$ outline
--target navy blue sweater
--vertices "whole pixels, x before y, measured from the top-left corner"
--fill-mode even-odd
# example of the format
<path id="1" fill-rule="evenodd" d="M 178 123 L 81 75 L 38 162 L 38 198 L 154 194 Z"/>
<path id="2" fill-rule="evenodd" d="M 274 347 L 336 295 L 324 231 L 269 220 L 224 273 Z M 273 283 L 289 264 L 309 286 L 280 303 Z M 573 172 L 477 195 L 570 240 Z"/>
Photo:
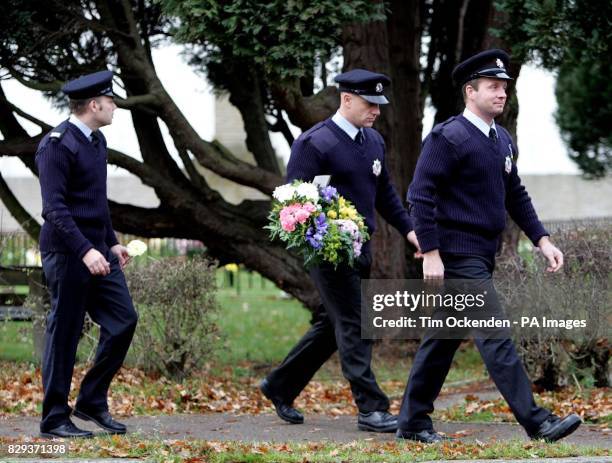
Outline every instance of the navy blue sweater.
<path id="1" fill-rule="evenodd" d="M 118 242 L 111 223 L 107 199 L 107 155 L 106 142 L 101 132 L 96 132 L 93 143 L 72 123 L 65 121 L 41 140 L 36 155 L 36 162 L 39 172 L 43 205 L 42 215 L 44 220 L 40 236 L 40 252 L 49 252 L 72 253 L 82 258 L 92 247 L 103 253 Z"/>
<path id="2" fill-rule="evenodd" d="M 385 146 L 381 135 L 374 129 L 364 128 L 365 140 L 362 146 L 353 140 L 337 125 L 330 118 L 317 124 L 299 136 L 293 143 L 287 169 L 287 181 L 291 182 L 296 179 L 311 181 L 316 175 L 331 175 L 330 185 L 334 186 L 342 196 L 353 203 L 360 214 L 364 216 L 366 225 L 371 235 L 376 230 L 375 210 L 379 212 L 383 218 L 393 226 L 404 236 L 413 229 L 409 215 L 391 182 L 385 163 Z M 380 171 L 374 167 L 380 165 Z"/>
<path id="3" fill-rule="evenodd" d="M 417 237 L 423 253 L 436 249 L 443 252 L 492 256 L 496 251 L 499 238 L 506 225 L 506 211 L 535 245 L 542 236 L 549 235 L 540 222 L 529 197 L 518 176 L 516 166 L 512 159 L 517 150 L 509 133 L 497 124 L 498 142 L 492 141 L 464 117 L 459 115 L 435 126 L 430 134 L 425 138 L 412 183 L 409 188 L 408 199 Z"/>

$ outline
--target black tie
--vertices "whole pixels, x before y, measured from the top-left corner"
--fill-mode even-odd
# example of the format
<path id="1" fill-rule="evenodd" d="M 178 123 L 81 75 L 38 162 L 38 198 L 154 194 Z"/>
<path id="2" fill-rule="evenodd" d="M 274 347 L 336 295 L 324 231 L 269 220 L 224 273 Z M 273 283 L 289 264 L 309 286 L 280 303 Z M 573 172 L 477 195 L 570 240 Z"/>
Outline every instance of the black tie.
<path id="1" fill-rule="evenodd" d="M 94 146 L 95 146 L 99 143 L 100 139 L 98 133 L 94 131 L 94 132 L 91 133 L 91 141 Z"/>
<path id="2" fill-rule="evenodd" d="M 491 127 L 489 133 L 489 137 L 492 141 L 497 142 L 497 134 L 495 129 Z"/>
<path id="3" fill-rule="evenodd" d="M 363 134 L 361 130 L 360 129 L 355 137 L 355 141 L 359 144 L 361 145 L 363 144 L 364 138 Z"/>

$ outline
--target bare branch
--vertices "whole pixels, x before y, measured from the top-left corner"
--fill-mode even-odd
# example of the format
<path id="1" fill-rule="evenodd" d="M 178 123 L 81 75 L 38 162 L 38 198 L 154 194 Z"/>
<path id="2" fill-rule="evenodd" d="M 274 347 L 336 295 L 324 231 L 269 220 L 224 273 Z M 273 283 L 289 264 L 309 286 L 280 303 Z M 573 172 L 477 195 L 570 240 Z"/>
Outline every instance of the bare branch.
<path id="1" fill-rule="evenodd" d="M 160 207 L 152 209 L 140 207 L 132 205 L 118 203 L 110 200 L 108 201 L 114 228 L 124 233 L 134 234 L 140 236 L 145 234 L 143 230 L 146 226 L 146 236 L 151 237 L 166 237 L 170 236 L 180 238 L 191 238 L 193 234 L 189 225 L 185 224 L 184 219 L 173 216 L 170 210 Z"/>
<path id="2" fill-rule="evenodd" d="M 158 105 L 159 101 L 156 95 L 152 94 L 147 94 L 145 95 L 139 95 L 131 96 L 127 98 L 121 98 L 115 97 L 115 102 L 117 106 L 123 109 L 131 109 L 135 108 L 142 109 L 141 107 L 153 106 L 154 107 Z"/>
<path id="3" fill-rule="evenodd" d="M 24 138 L 28 136 L 26 131 L 19 122 L 13 113 L 14 113 L 14 107 L 7 99 L 0 84 L 0 131 L 3 135 L 4 139 L 15 138 Z"/>
<path id="4" fill-rule="evenodd" d="M 271 83 L 271 91 L 273 96 L 279 107 L 286 111 L 291 122 L 303 130 L 306 130 L 315 124 L 327 118 L 333 114 L 339 105 L 339 94 L 337 88 L 328 86 L 312 96 L 306 98 L 302 95 L 298 79 L 290 82 L 276 83 Z"/>
<path id="5" fill-rule="evenodd" d="M 289 146 L 293 146 L 292 145 L 294 141 L 294 137 L 288 125 L 283 116 L 281 108 L 275 108 L 273 116 L 277 119 L 274 124 L 268 123 L 268 129 L 273 132 L 279 132 L 283 135 Z"/>
<path id="6" fill-rule="evenodd" d="M 14 218 L 28 234 L 33 239 L 38 242 L 40 231 L 40 226 L 36 220 L 29 214 L 14 195 L 10 188 L 0 172 L 0 198 Z"/>
<path id="7" fill-rule="evenodd" d="M 158 171 L 130 156 L 114 149 L 108 148 L 108 162 L 124 169 L 138 177 L 146 184 L 152 187 L 163 184 L 163 177 Z"/>
<path id="8" fill-rule="evenodd" d="M 190 157 L 188 151 L 179 146 L 176 146 L 178 154 L 184 165 L 189 177 L 197 189 L 206 196 L 208 200 L 220 200 L 220 194 L 210 188 L 206 180 L 195 167 L 193 161 Z"/>
<path id="9" fill-rule="evenodd" d="M 19 73 L 12 68 L 7 68 L 11 76 L 20 83 L 25 86 L 32 89 L 44 92 L 55 92 L 59 91 L 64 82 L 59 81 L 47 82 L 42 82 L 36 81 L 32 79 L 26 79 Z"/>
<path id="10" fill-rule="evenodd" d="M 29 114 L 13 104 L 9 102 L 8 104 L 11 106 L 12 110 L 20 116 L 29 121 L 40 127 L 44 133 L 45 132 L 50 131 L 53 127 L 45 122 L 40 120 Z"/>

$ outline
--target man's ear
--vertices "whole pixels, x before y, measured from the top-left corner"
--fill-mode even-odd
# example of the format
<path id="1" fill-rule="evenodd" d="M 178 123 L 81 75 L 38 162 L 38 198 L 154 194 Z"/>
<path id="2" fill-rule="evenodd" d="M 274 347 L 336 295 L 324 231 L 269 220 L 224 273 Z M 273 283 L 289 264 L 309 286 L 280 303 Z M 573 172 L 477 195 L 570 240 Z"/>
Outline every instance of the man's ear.
<path id="1" fill-rule="evenodd" d="M 350 107 L 352 103 L 352 96 L 350 93 L 346 92 L 347 93 L 343 93 L 343 97 L 344 103 L 347 107 Z"/>

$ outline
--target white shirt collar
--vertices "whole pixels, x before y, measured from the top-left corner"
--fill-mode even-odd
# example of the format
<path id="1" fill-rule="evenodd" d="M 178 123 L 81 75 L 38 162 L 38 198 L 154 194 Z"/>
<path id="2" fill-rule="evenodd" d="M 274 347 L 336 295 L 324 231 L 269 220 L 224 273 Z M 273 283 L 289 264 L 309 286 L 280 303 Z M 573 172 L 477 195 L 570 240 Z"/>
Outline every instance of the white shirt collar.
<path id="1" fill-rule="evenodd" d="M 332 121 L 348 134 L 349 137 L 354 140 L 356 136 L 360 129 L 356 127 L 344 117 L 338 111 L 332 117 Z"/>
<path id="2" fill-rule="evenodd" d="M 77 117 L 73 114 L 71 114 L 69 118 L 69 122 L 73 124 L 78 128 L 79 128 L 84 135 L 91 141 L 91 139 L 92 129 L 90 128 Z"/>
<path id="3" fill-rule="evenodd" d="M 463 116 L 470 122 L 474 125 L 487 137 L 489 137 L 490 128 L 494 128 L 497 133 L 497 131 L 494 120 L 490 126 L 483 120 L 472 112 L 466 107 L 463 112 Z"/>

